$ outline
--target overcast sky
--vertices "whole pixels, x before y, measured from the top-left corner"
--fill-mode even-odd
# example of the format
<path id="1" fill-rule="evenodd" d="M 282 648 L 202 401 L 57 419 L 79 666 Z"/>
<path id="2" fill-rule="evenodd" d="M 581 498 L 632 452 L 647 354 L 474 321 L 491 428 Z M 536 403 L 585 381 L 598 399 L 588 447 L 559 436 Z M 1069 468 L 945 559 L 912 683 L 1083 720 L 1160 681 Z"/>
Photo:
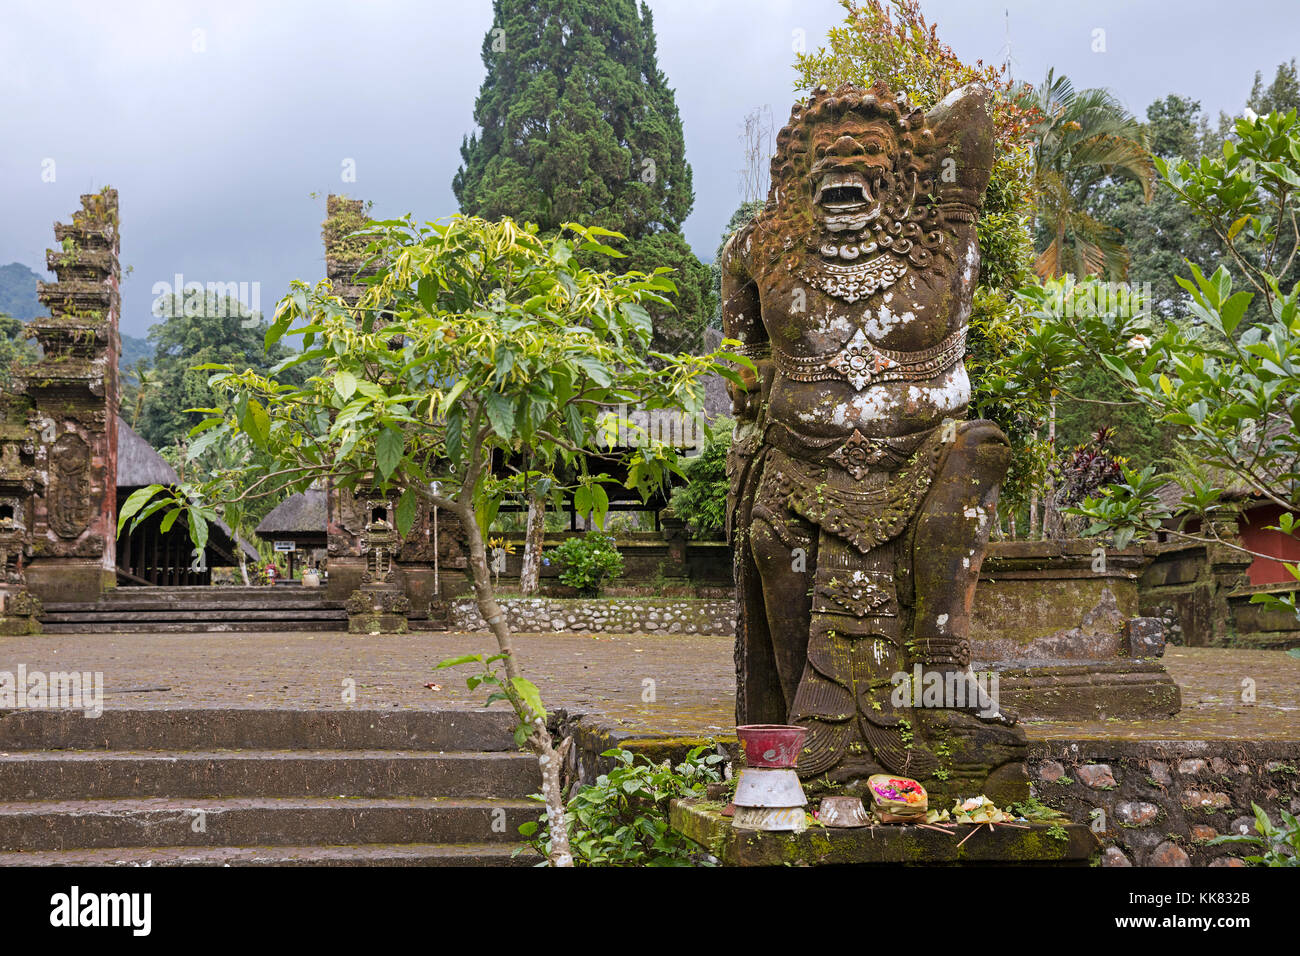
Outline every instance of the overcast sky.
<path id="1" fill-rule="evenodd" d="M 269 315 L 291 278 L 318 279 L 324 271 L 319 227 L 328 191 L 374 200 L 375 215 L 436 218 L 456 211 L 450 184 L 484 71 L 479 48 L 492 19 L 490 0 L 222 0 L 210 3 L 127 0 L 0 0 L 0 264 L 17 261 L 41 272 L 54 220 L 67 220 L 82 193 L 112 184 L 120 193 L 124 298 L 122 331 L 145 335 L 154 284 L 182 273 L 187 281 L 260 282 L 260 307 Z M 1240 112 L 1257 68 L 1270 77 L 1277 64 L 1300 54 L 1300 4 L 1295 0 L 1090 0 L 923 0 L 924 10 L 961 57 L 999 62 L 1006 56 L 1007 12 L 1015 77 L 1037 82 L 1051 65 L 1081 86 L 1108 86 L 1135 113 L 1171 91 L 1191 96 L 1210 112 Z M 814 48 L 844 13 L 834 0 L 653 0 L 660 66 L 676 91 L 697 198 L 685 231 L 697 254 L 708 261 L 739 197 L 740 127 L 747 111 L 767 104 L 781 123 L 793 101 L 792 48 L 801 35 Z M 356 182 L 342 182 L 344 163 L 355 162 Z M 42 178 L 53 159 L 54 182 Z"/>

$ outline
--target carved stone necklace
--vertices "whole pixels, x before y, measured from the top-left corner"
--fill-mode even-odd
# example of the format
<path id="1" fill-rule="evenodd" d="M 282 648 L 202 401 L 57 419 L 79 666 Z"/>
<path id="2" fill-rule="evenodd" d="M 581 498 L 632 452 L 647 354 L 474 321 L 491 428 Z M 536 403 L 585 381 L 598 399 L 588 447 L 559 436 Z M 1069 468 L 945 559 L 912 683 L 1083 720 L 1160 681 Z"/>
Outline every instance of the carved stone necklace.
<path id="1" fill-rule="evenodd" d="M 838 256 L 849 261 L 832 262 L 820 257 L 810 257 L 796 274 L 799 278 L 826 294 L 851 304 L 893 284 L 903 277 L 909 268 L 907 262 L 888 252 L 860 261 L 854 261 L 862 254 L 860 246 L 833 247 Z M 872 242 L 867 248 L 874 250 L 877 246 Z"/>

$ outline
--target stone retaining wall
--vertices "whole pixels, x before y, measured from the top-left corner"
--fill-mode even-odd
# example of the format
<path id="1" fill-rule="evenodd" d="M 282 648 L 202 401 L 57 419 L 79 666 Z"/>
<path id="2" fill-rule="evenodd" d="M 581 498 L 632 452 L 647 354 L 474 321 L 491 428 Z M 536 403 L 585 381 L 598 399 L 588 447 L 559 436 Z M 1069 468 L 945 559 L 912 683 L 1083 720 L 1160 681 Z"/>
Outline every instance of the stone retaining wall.
<path id="1" fill-rule="evenodd" d="M 1206 846 L 1216 836 L 1242 832 L 1255 833 L 1251 801 L 1261 806 L 1277 824 L 1279 808 L 1300 813 L 1300 741 L 1191 741 L 1065 740 L 1031 741 L 1028 763 L 1034 795 L 1042 802 L 1065 812 L 1076 822 L 1091 822 L 1104 847 L 1099 863 L 1104 866 L 1244 866 L 1240 857 L 1259 852 L 1247 845 Z"/>
<path id="2" fill-rule="evenodd" d="M 615 599 L 506 598 L 498 601 L 505 612 L 511 630 L 521 632 L 559 632 L 656 633 L 716 635 L 733 635 L 736 610 L 734 601 L 724 600 L 649 598 Z M 487 631 L 486 625 L 473 600 L 465 597 L 451 602 L 451 629 L 458 631 Z"/>

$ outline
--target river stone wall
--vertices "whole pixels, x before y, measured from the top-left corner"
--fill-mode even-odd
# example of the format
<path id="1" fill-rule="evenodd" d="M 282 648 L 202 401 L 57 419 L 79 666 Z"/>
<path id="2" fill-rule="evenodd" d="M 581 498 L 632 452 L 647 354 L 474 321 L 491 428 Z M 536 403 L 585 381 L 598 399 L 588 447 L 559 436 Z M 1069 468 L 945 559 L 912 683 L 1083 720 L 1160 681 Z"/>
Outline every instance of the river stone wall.
<path id="1" fill-rule="evenodd" d="M 716 635 L 730 636 L 734 634 L 736 608 L 733 600 L 649 598 L 614 599 L 498 598 L 512 632 L 652 633 Z M 486 631 L 487 627 L 472 598 L 463 598 L 451 602 L 451 629 L 458 631 Z"/>
<path id="2" fill-rule="evenodd" d="M 1300 741 L 1254 741 L 1232 740 L 1190 741 L 1068 740 L 1031 741 L 1028 763 L 1033 793 L 1041 802 L 1067 813 L 1075 822 L 1089 822 L 1104 845 L 1099 860 L 1101 866 L 1243 866 L 1242 857 L 1260 852 L 1258 848 L 1240 844 L 1207 846 L 1214 837 L 1236 833 L 1255 833 L 1252 800 L 1279 823 L 1278 808 L 1300 813 Z"/>

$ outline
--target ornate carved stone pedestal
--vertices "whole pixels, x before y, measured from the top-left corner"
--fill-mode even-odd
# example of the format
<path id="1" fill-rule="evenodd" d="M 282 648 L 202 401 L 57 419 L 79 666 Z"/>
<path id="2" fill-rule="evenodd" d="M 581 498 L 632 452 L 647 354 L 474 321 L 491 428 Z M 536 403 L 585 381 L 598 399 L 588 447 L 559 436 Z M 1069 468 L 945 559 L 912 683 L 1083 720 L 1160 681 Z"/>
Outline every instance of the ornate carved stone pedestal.
<path id="1" fill-rule="evenodd" d="M 367 562 L 361 586 L 352 592 L 345 604 L 349 632 L 359 634 L 404 634 L 408 632 L 408 615 L 412 606 L 403 588 L 395 579 L 393 564 L 393 552 L 398 539 L 396 533 L 385 519 L 375 519 L 367 525 L 363 547 Z"/>

